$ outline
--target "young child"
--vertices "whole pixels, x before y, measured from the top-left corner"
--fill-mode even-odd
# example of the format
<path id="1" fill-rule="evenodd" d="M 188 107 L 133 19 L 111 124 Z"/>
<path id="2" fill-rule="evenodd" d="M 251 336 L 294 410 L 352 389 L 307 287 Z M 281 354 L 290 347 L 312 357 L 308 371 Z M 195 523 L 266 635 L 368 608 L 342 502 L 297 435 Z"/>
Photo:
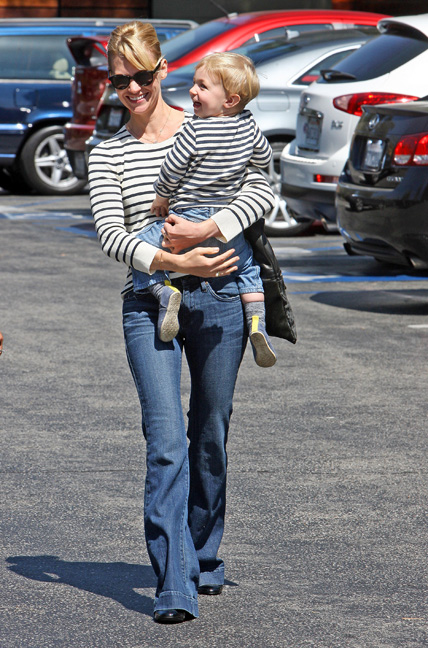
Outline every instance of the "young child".
<path id="1" fill-rule="evenodd" d="M 179 216 L 197 222 L 208 218 L 231 201 L 239 191 L 247 164 L 263 167 L 268 165 L 272 155 L 271 147 L 256 124 L 252 114 L 244 107 L 259 93 L 259 81 L 252 61 L 244 56 L 232 53 L 216 53 L 204 57 L 196 67 L 193 86 L 190 93 L 194 108 L 194 118 L 185 124 L 173 147 L 166 157 L 154 186 L 157 195 L 150 211 L 164 218 L 170 209 Z M 239 258 L 236 278 L 249 332 L 249 337 L 256 363 L 265 368 L 276 363 L 276 355 L 265 329 L 264 295 L 259 266 L 253 262 L 251 247 L 241 233 L 226 244 L 216 239 L 205 241 L 202 245 L 220 247 L 220 253 L 233 247 Z M 133 270 L 134 292 L 148 289 L 159 301 L 158 334 L 162 341 L 171 341 L 179 331 L 178 313 L 182 295 L 169 281 L 166 273 L 157 271 L 150 275 Z M 163 221 L 157 221 L 139 233 L 138 237 L 156 246 L 161 247 Z"/>

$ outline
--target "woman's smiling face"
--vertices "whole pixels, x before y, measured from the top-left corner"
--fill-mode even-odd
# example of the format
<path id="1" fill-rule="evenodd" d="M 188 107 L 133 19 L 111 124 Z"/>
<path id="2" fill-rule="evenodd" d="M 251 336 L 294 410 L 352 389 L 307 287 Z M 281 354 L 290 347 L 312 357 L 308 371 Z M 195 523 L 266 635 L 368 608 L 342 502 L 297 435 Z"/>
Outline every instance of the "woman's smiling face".
<path id="1" fill-rule="evenodd" d="M 158 71 L 154 75 L 153 82 L 146 86 L 140 86 L 133 78 L 128 87 L 122 90 L 118 89 L 116 91 L 120 100 L 127 109 L 133 114 L 142 114 L 149 110 L 150 106 L 155 106 L 160 96 L 160 83 L 161 79 L 165 78 L 167 73 L 167 65 L 166 60 L 162 60 Z M 132 76 L 141 70 L 122 57 L 117 56 L 113 58 L 110 75 L 117 74 Z M 152 70 L 157 66 L 154 60 Z"/>

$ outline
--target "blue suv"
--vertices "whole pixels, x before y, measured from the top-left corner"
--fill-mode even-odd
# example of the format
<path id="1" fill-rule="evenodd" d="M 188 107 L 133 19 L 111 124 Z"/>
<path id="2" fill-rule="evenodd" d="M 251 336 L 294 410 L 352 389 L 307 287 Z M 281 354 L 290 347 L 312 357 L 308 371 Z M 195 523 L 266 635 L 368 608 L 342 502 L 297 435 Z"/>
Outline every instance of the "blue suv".
<path id="1" fill-rule="evenodd" d="M 127 22 L 131 19 L 50 18 L 52 19 L 5 19 L 0 22 L 0 186 L 12 192 L 33 191 L 40 194 L 62 195 L 79 193 L 86 184 L 86 180 L 77 179 L 70 165 L 64 146 L 64 125 L 72 118 L 71 95 L 71 82 L 76 64 L 67 45 L 67 39 L 73 36 L 97 36 L 108 35 L 120 23 Z M 190 27 L 189 21 L 172 21 L 152 20 L 160 40 L 164 40 Z"/>

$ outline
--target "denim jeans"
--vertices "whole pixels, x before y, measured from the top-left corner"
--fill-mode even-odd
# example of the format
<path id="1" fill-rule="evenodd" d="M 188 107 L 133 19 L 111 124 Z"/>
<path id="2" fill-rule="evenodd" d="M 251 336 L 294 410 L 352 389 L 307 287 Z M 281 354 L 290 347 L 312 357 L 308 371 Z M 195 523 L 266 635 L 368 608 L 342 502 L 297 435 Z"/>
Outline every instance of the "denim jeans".
<path id="1" fill-rule="evenodd" d="M 215 238 L 211 238 L 199 244 L 198 247 L 218 247 L 222 253 L 229 249 L 234 248 L 235 254 L 239 256 L 238 269 L 234 274 L 240 294 L 246 293 L 263 292 L 263 286 L 260 276 L 260 267 L 253 261 L 252 250 L 243 234 L 239 234 L 230 241 L 226 243 Z M 156 271 L 151 275 L 132 269 L 134 290 L 139 292 L 156 283 L 163 282 L 168 278 L 168 273 L 161 271 Z M 156 221 L 140 232 L 138 238 L 161 249 L 163 238 L 161 231 L 165 221 Z M 199 207 L 180 210 L 172 213 L 194 222 L 200 222 L 207 219 L 220 208 Z"/>
<path id="2" fill-rule="evenodd" d="M 143 430 L 147 448 L 144 521 L 147 548 L 157 579 L 155 610 L 174 608 L 184 610 L 198 617 L 197 586 L 204 584 L 222 584 L 224 580 L 224 565 L 218 554 L 224 527 L 227 464 L 226 445 L 235 383 L 247 340 L 241 303 L 236 282 L 228 277 L 206 280 L 188 276 L 175 281 L 183 296 L 179 314 L 180 332 L 172 342 L 163 343 L 156 335 L 158 303 L 148 292 L 140 294 L 128 293 L 125 297 L 123 307 L 124 334 L 128 359 L 141 403 Z M 189 366 L 191 381 L 187 436 L 181 401 L 180 379 L 183 348 Z"/>

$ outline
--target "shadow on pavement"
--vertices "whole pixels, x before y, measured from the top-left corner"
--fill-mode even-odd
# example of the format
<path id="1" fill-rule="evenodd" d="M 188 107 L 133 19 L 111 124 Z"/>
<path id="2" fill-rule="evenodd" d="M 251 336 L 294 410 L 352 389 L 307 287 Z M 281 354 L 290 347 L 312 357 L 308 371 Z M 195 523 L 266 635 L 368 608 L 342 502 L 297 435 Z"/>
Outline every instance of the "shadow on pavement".
<path id="1" fill-rule="evenodd" d="M 341 308 L 368 312 L 400 315 L 417 316 L 424 316 L 428 315 L 428 290 L 418 289 L 411 290 L 393 290 L 347 291 L 328 291 L 317 293 L 311 297 L 311 301 L 331 306 Z"/>
<path id="2" fill-rule="evenodd" d="M 151 616 L 153 612 L 153 598 L 137 593 L 135 589 L 157 587 L 152 568 L 148 566 L 121 562 L 111 563 L 89 562 L 66 562 L 55 556 L 42 555 L 40 556 L 18 556 L 6 558 L 8 569 L 28 579 L 55 584 L 63 584 L 115 600 L 127 609 Z"/>

